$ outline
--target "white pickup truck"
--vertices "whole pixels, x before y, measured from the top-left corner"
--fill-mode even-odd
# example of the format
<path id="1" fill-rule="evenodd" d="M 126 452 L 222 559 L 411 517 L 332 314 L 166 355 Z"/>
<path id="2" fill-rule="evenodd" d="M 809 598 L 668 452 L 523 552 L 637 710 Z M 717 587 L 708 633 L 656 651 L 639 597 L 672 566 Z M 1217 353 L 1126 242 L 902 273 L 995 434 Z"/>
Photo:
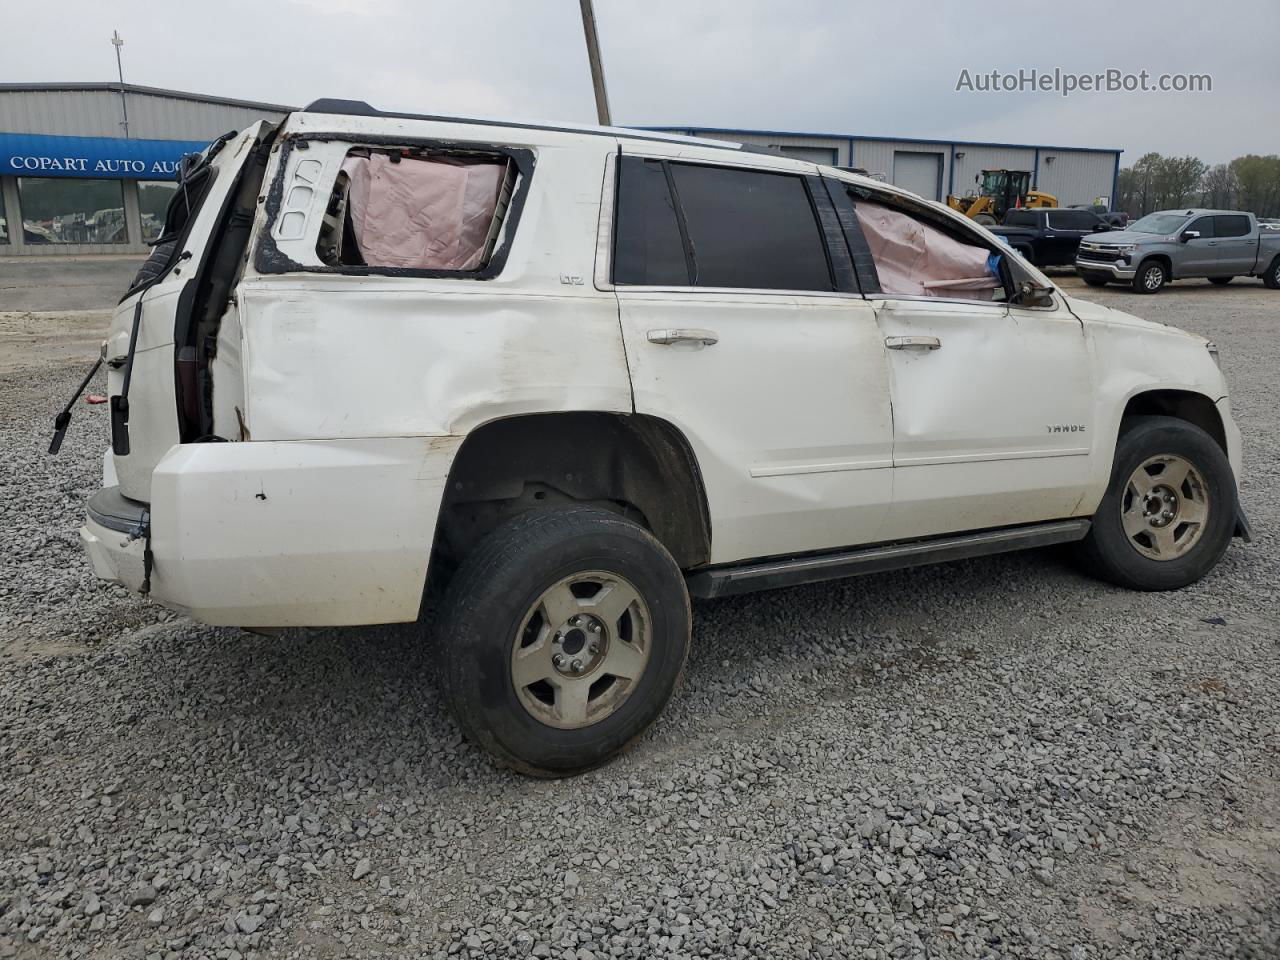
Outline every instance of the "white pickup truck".
<path id="1" fill-rule="evenodd" d="M 504 762 L 533 775 L 562 776 L 606 762 L 644 732 L 676 690 L 690 646 L 690 600 L 1057 543 L 1074 543 L 1088 571 L 1138 590 L 1176 589 L 1205 575 L 1248 526 L 1236 500 L 1241 446 L 1214 347 L 1203 338 L 1070 297 L 979 226 L 904 191 L 848 172 L 722 143 L 616 129 L 561 127 L 390 114 L 351 101 L 320 101 L 277 124 L 259 123 L 184 164 L 161 244 L 117 309 L 102 355 L 109 367 L 112 437 L 80 537 L 96 572 L 206 623 L 256 628 L 417 621 L 428 583 L 444 590 L 437 616 L 424 626 L 462 730 Z"/>

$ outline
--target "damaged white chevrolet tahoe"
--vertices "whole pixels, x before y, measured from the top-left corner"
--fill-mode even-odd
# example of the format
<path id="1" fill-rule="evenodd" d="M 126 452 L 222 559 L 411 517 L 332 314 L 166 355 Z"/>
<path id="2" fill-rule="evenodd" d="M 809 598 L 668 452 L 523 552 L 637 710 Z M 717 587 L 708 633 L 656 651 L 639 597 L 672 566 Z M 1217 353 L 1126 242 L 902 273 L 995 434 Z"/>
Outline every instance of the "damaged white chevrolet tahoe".
<path id="1" fill-rule="evenodd" d="M 617 129 L 567 128 L 388 114 L 351 101 L 321 101 L 275 125 L 261 122 L 184 163 L 162 242 L 118 308 L 102 354 L 108 366 L 112 441 L 80 535 L 96 572 L 206 623 L 260 628 L 416 621 L 429 577 L 445 591 L 429 627 L 444 663 L 443 687 L 465 733 L 515 769 L 549 777 L 583 771 L 619 753 L 654 721 L 677 686 L 690 648 L 690 597 L 709 597 L 1070 541 L 1089 571 L 1139 590 L 1175 589 L 1201 578 L 1248 527 L 1236 500 L 1241 447 L 1213 346 L 1202 338 L 1069 297 L 990 234 L 935 203 L 839 170 L 721 143 Z"/>

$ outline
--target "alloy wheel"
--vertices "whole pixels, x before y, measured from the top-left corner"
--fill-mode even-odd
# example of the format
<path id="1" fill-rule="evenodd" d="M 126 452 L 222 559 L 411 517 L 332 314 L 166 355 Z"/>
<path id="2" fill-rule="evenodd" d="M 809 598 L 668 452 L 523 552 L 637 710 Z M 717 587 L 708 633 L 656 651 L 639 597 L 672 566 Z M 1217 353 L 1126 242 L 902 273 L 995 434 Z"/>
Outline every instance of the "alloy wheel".
<path id="1" fill-rule="evenodd" d="M 1159 561 L 1169 561 L 1186 555 L 1200 540 L 1209 519 L 1210 503 L 1207 485 L 1199 470 L 1187 460 L 1179 456 L 1162 455 L 1149 458 L 1137 467 L 1130 476 L 1122 500 L 1122 525 L 1132 547 L 1145 557 Z"/>
<path id="2" fill-rule="evenodd" d="M 652 646 L 652 623 L 647 605 L 632 584 L 612 572 L 590 571 L 566 577 L 546 590 L 528 610 L 514 639 L 511 661 L 511 679 L 521 705 L 536 719 L 558 729 L 574 729 L 597 723 L 616 712 L 629 697 L 645 672 Z"/>

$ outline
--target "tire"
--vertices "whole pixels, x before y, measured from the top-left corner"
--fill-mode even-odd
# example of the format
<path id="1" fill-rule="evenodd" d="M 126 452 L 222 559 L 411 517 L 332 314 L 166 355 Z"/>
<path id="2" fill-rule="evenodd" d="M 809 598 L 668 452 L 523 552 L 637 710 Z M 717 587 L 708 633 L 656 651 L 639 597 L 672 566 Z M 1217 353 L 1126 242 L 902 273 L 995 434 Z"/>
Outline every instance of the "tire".
<path id="1" fill-rule="evenodd" d="M 1231 283 L 1234 277 L 1213 277 L 1208 278 L 1210 283 L 1220 286 L 1224 286 Z"/>
<path id="2" fill-rule="evenodd" d="M 988 214 L 980 214 L 973 218 L 977 224 L 989 227 L 997 225 L 998 221 L 995 217 Z"/>
<path id="3" fill-rule="evenodd" d="M 1185 421 L 1163 416 L 1133 417 L 1122 424 L 1110 482 L 1094 516 L 1090 532 L 1080 545 L 1079 554 L 1086 570 L 1097 577 L 1131 589 L 1149 591 L 1175 590 L 1199 580 L 1219 562 L 1233 537 L 1237 514 L 1236 482 L 1224 451 L 1205 431 Z M 1171 476 L 1172 503 L 1162 493 L 1161 477 Z M 1172 472 L 1181 473 L 1181 464 L 1191 467 L 1180 483 Z M 1150 485 L 1150 493 L 1142 497 L 1137 487 Z M 1154 513 L 1148 506 L 1153 502 L 1160 505 Z"/>
<path id="4" fill-rule="evenodd" d="M 1139 267 L 1132 280 L 1131 285 L 1134 292 L 1141 294 L 1153 294 L 1159 291 L 1168 281 L 1168 271 L 1162 261 L 1152 259 L 1143 262 Z"/>
<path id="5" fill-rule="evenodd" d="M 522 513 L 487 536 L 462 562 L 444 600 L 437 640 L 443 656 L 444 693 L 465 735 L 510 768 L 533 776 L 551 778 L 578 774 L 605 763 L 629 747 L 657 718 L 682 680 L 690 644 L 691 612 L 683 575 L 668 551 L 641 526 L 608 511 L 588 505 Z M 633 598 L 621 613 L 595 604 L 624 603 Z M 634 674 L 628 679 L 612 672 L 611 668 Z"/>
<path id="6" fill-rule="evenodd" d="M 1111 278 L 1106 274 L 1086 272 L 1081 274 L 1083 280 L 1089 287 L 1102 287 L 1106 286 Z"/>
<path id="7" fill-rule="evenodd" d="M 1263 281 L 1266 287 L 1273 289 L 1280 289 L 1280 256 L 1277 256 L 1271 263 L 1263 275 Z"/>

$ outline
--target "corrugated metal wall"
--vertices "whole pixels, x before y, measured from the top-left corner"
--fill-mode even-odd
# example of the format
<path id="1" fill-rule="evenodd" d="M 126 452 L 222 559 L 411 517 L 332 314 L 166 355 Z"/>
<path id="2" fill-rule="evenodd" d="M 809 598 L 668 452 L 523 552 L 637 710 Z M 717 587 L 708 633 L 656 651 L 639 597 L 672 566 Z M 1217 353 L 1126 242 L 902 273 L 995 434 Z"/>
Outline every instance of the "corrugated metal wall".
<path id="1" fill-rule="evenodd" d="M 950 142 L 914 142 L 857 138 L 855 142 L 853 166 L 863 168 L 871 175 L 884 177 L 887 182 L 894 183 L 894 158 L 896 153 L 927 154 L 938 158 L 941 174 L 937 195 L 928 195 L 926 199 L 945 199 L 950 176 Z M 904 184 L 909 190 L 911 185 Z"/>
<path id="2" fill-rule="evenodd" d="M 766 148 L 784 148 L 778 152 L 789 153 L 785 148 L 831 150 L 835 151 L 836 165 L 845 166 L 850 165 L 848 158 L 848 138 L 838 137 L 820 137 L 748 132 L 735 132 L 731 133 L 693 130 L 692 135 L 749 144 Z M 804 155 L 799 155 L 799 159 L 810 159 Z M 789 155 L 798 156 L 797 152 Z"/>
<path id="3" fill-rule="evenodd" d="M 1051 148 L 1041 148 L 1037 188 L 1055 195 L 1063 206 L 1092 203 L 1097 197 L 1108 197 L 1114 202 L 1112 195 L 1117 156 L 1113 153 L 1075 151 L 1067 152 L 1056 151 Z"/>
<path id="4" fill-rule="evenodd" d="M 967 196 L 975 194 L 978 186 L 973 179 L 985 169 L 1001 169 L 1035 171 L 1035 149 L 973 146 L 956 144 L 956 154 L 952 193 L 958 196 Z"/>
<path id="5" fill-rule="evenodd" d="M 76 136 L 123 136 L 121 98 L 118 92 L 90 90 L 53 90 L 49 91 L 0 91 L 0 131 Z M 129 136 L 142 139 L 183 140 L 209 140 L 231 130 L 241 129 L 262 118 L 282 119 L 283 113 L 248 107 L 216 104 L 128 91 Z"/>

